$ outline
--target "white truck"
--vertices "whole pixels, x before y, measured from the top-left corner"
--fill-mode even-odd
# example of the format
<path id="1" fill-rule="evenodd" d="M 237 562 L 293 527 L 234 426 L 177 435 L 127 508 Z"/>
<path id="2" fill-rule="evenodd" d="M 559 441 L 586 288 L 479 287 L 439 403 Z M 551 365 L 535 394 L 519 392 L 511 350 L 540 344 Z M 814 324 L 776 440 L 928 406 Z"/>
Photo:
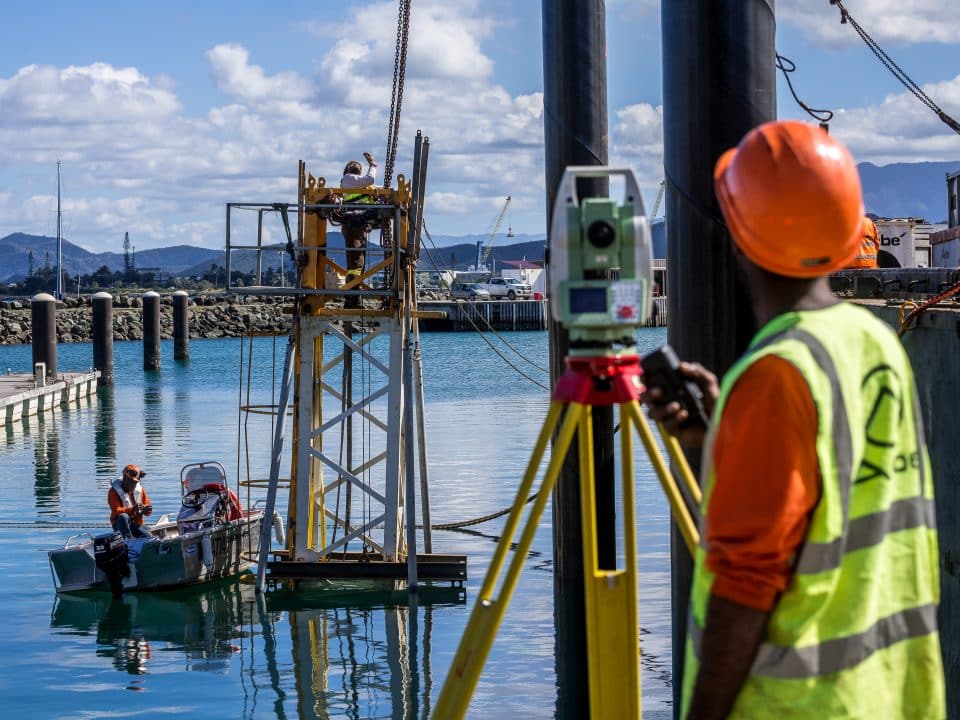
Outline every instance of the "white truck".
<path id="1" fill-rule="evenodd" d="M 488 282 L 478 284 L 489 292 L 491 299 L 507 299 L 511 300 L 522 299 L 528 299 L 532 297 L 532 286 L 512 278 L 491 278 Z"/>

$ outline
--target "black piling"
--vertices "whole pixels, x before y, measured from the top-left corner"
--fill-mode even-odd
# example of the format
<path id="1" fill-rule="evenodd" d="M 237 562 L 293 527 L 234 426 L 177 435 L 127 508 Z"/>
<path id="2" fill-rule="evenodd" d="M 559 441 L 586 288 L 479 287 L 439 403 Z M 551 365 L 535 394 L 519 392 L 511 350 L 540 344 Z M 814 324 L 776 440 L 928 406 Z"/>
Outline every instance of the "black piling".
<path id="1" fill-rule="evenodd" d="M 52 295 L 45 293 L 34 295 L 31 301 L 32 360 L 33 364 L 32 370 L 36 372 L 37 363 L 45 363 L 45 379 L 52 380 L 56 378 L 57 370 L 57 339 L 56 316 L 56 300 Z"/>
<path id="2" fill-rule="evenodd" d="M 698 361 L 719 374 L 725 372 L 747 345 L 756 328 L 745 292 L 738 282 L 730 243 L 713 190 L 713 167 L 722 152 L 735 145 L 749 129 L 776 117 L 774 19 L 773 4 L 767 0 L 662 0 L 662 19 L 664 91 L 664 161 L 666 185 L 666 222 L 668 249 L 669 340 L 682 358 Z M 672 600 L 674 717 L 679 714 L 692 562 L 675 527 L 672 536 Z"/>
<path id="3" fill-rule="evenodd" d="M 544 90 L 544 118 L 548 232 L 557 187 L 567 165 L 601 165 L 607 163 L 607 93 L 604 1 L 600 0 L 542 0 Z M 553 493 L 555 627 L 556 631 L 557 717 L 589 717 L 589 702 L 586 664 L 586 646 L 578 460 L 574 442 Z M 615 560 L 615 524 L 612 408 L 595 408 L 593 415 L 599 549 L 601 565 L 610 566 Z M 549 324 L 551 378 L 554 383 L 563 372 L 568 348 L 568 334 L 551 320 Z M 577 187 L 580 197 L 606 193 L 606 182 L 589 182 Z"/>
<path id="4" fill-rule="evenodd" d="M 173 293 L 173 320 L 174 354 L 174 360 L 189 360 L 189 297 L 187 292 L 180 290 Z"/>
<path id="5" fill-rule="evenodd" d="M 97 292 L 92 299 L 92 323 L 93 363 L 94 369 L 100 372 L 99 385 L 112 385 L 114 381 L 112 295 L 106 292 Z"/>
<path id="6" fill-rule="evenodd" d="M 160 343 L 161 332 L 160 315 L 160 297 L 158 293 L 151 291 L 143 293 L 142 300 L 143 305 L 142 310 L 143 344 L 144 356 L 144 370 L 159 370 L 161 366 Z"/>

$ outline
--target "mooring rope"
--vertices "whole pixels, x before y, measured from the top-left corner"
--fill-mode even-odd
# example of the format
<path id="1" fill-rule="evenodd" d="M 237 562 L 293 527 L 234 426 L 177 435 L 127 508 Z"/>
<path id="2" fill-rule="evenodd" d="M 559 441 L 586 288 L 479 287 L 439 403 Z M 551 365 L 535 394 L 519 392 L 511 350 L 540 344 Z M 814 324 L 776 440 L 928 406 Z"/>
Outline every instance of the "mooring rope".
<path id="1" fill-rule="evenodd" d="M 0 529 L 28 528 L 29 529 L 95 529 L 104 528 L 109 529 L 111 525 L 102 521 L 83 522 L 77 521 L 0 521 Z"/>

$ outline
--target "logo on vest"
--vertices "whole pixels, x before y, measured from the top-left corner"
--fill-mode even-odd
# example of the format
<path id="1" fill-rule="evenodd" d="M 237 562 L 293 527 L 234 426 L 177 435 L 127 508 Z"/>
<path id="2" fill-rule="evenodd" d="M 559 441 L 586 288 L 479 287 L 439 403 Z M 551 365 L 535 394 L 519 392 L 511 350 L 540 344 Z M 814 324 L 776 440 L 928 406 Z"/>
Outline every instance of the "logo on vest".
<path id="1" fill-rule="evenodd" d="M 869 408 L 864 429 L 865 444 L 863 457 L 854 482 L 861 483 L 880 478 L 888 480 L 893 476 L 919 467 L 919 453 L 915 451 L 910 453 L 898 452 L 898 442 L 905 417 L 905 409 L 903 399 L 903 382 L 894 369 L 886 365 L 880 365 L 870 370 L 861 382 L 862 396 L 866 399 L 865 406 Z"/>

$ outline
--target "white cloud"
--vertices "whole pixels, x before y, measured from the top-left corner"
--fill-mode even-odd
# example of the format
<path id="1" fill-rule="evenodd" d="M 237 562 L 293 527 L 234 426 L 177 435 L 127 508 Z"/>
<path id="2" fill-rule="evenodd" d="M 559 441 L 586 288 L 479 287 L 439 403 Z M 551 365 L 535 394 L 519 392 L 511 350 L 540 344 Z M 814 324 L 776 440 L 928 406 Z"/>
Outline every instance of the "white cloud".
<path id="1" fill-rule="evenodd" d="M 908 43 L 923 42 L 956 43 L 960 33 L 960 15 L 953 0 L 846 0 L 845 6 L 858 23 L 878 42 Z M 849 24 L 841 25 L 839 9 L 824 0 L 777 0 L 776 9 L 778 22 L 791 24 L 800 29 L 811 42 L 822 45 L 860 44 L 860 39 Z"/>
<path id="2" fill-rule="evenodd" d="M 175 81 L 167 75 L 146 76 L 141 70 L 98 63 L 83 67 L 26 66 L 10 77 L 0 77 L 0 146 L 5 147 L 1 179 L 27 173 L 42 192 L 0 185 L 0 235 L 15 231 L 42 233 L 49 231 L 55 159 L 64 159 L 65 202 L 74 240 L 94 249 L 115 249 L 127 229 L 139 248 L 181 243 L 223 246 L 223 203 L 242 200 L 295 201 L 297 159 L 306 158 L 309 171 L 335 181 L 344 162 L 368 149 L 383 156 L 393 70 L 395 4 L 383 2 L 351 10 L 346 23 L 326 29 L 335 39 L 316 43 L 315 76 L 296 70 L 268 71 L 244 46 L 233 43 L 212 46 L 205 55 L 216 88 L 230 100 L 225 104 L 187 111 L 177 96 Z M 513 95 L 491 79 L 494 63 L 481 46 L 497 26 L 478 0 L 456 3 L 425 0 L 414 5 L 396 174 L 409 171 L 413 134 L 420 127 L 431 139 L 427 213 L 439 215 L 436 232 L 476 232 L 476 217 L 494 213 L 507 194 L 514 195 L 515 214 L 530 213 L 537 225 L 543 218 L 542 94 Z"/>
<path id="3" fill-rule="evenodd" d="M 134 68 L 116 68 L 104 63 L 95 63 L 86 67 L 71 66 L 61 69 L 45 65 L 31 65 L 21 68 L 13 77 L 6 79 L 0 78 L 0 105 L 3 109 L 0 125 L 48 125 L 67 126 L 95 121 L 99 124 L 121 124 L 131 119 L 168 117 L 181 110 L 179 100 L 164 82 L 161 86 L 151 84 L 150 80 Z"/>
<path id="4" fill-rule="evenodd" d="M 890 95 L 874 106 L 838 110 L 831 126 L 831 131 L 848 145 L 858 161 L 869 161 L 879 164 L 894 162 L 940 161 L 960 158 L 960 137 L 944 124 L 911 94 L 905 92 Z M 949 114 L 960 119 L 960 75 L 948 81 L 924 85 L 923 89 Z"/>

